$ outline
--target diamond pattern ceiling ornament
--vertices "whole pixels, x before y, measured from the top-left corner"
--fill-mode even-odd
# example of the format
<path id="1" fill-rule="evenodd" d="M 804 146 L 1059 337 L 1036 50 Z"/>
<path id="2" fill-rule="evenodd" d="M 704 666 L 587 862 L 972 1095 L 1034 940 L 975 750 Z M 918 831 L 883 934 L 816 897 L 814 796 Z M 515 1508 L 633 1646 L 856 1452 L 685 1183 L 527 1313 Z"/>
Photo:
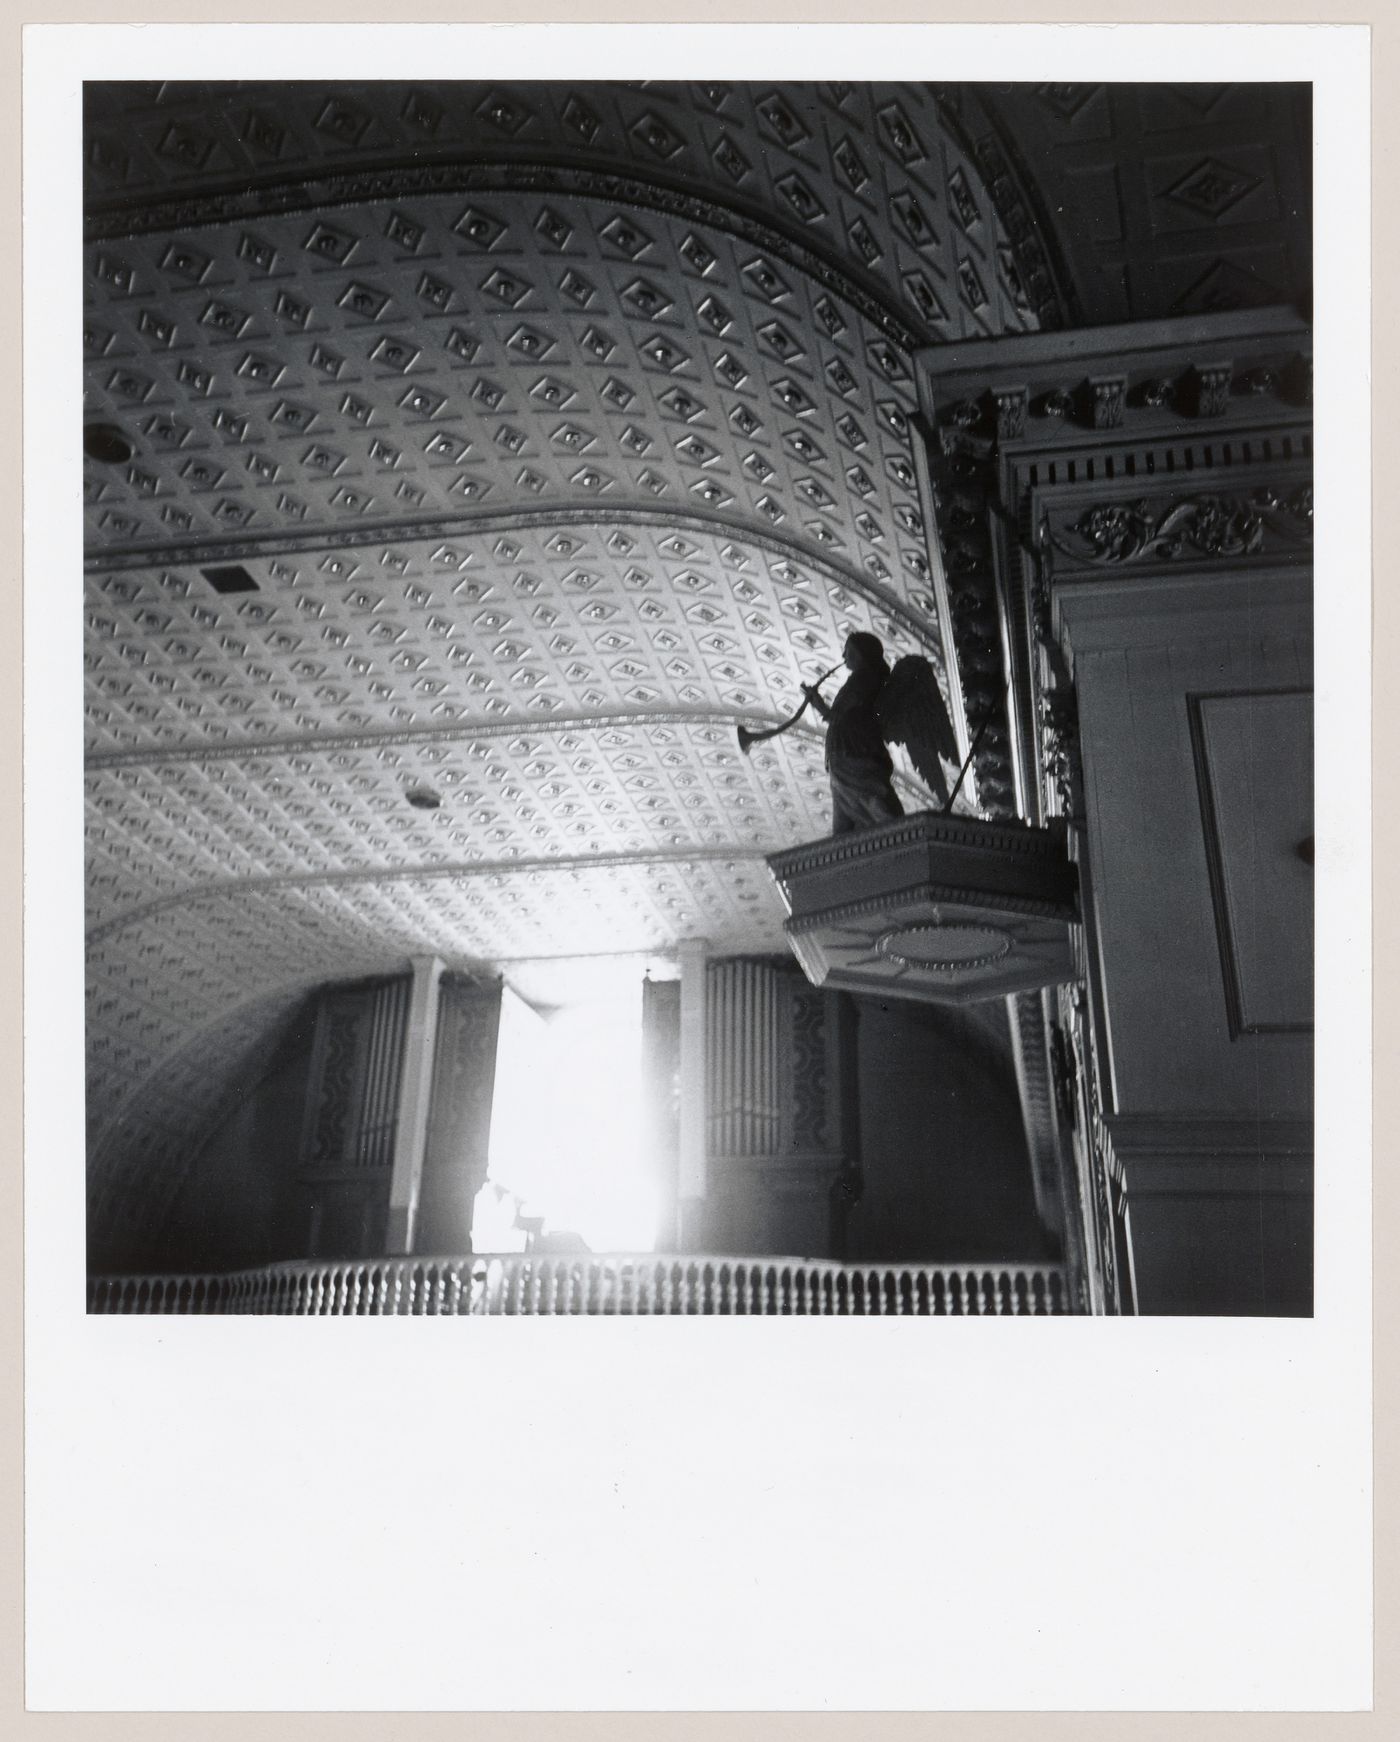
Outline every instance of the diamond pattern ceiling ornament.
<path id="1" fill-rule="evenodd" d="M 791 247 L 850 275 L 844 232 L 861 216 L 877 235 L 877 256 L 860 281 L 914 337 L 966 337 L 959 329 L 926 333 L 920 311 L 901 296 L 900 279 L 917 263 L 889 221 L 896 203 L 912 200 L 934 213 L 947 203 L 947 178 L 968 160 L 944 134 L 928 89 L 831 83 L 791 87 L 591 83 L 587 86 L 364 83 L 353 88 L 309 82 L 89 86 L 88 223 L 93 236 L 188 231 L 205 211 L 226 219 L 274 210 L 314 210 L 399 186 L 405 198 L 447 186 L 575 187 L 603 176 L 636 178 L 630 203 L 699 212 L 709 202 L 730 202 L 727 214 L 707 213 L 705 227 L 750 236 L 767 225 Z M 209 147 L 201 162 L 158 145 L 177 124 Z M 1015 310 L 1004 308 L 1002 322 L 1019 327 Z"/>
<path id="2" fill-rule="evenodd" d="M 791 292 L 774 261 L 718 237 L 707 244 L 703 274 L 688 267 L 686 223 L 654 221 L 641 251 L 620 246 L 612 207 L 569 203 L 572 249 L 564 263 L 533 221 L 504 228 L 486 250 L 460 236 L 460 202 L 441 196 L 418 206 L 434 269 L 389 239 L 394 209 L 359 209 L 346 262 L 327 268 L 316 250 L 322 230 L 300 217 L 263 221 L 257 247 L 267 264 L 249 267 L 237 226 L 198 232 L 189 243 L 209 265 L 197 289 L 172 282 L 159 237 L 127 242 L 116 286 L 92 265 L 90 339 L 100 350 L 90 373 L 88 415 L 127 429 L 138 450 L 129 466 L 88 469 L 89 544 L 105 563 L 209 559 L 245 549 L 293 549 L 367 540 L 386 529 L 418 538 L 459 525 L 478 509 L 510 509 L 529 474 L 531 506 L 625 499 L 753 523 L 834 554 L 877 581 L 891 581 L 898 566 L 922 574 L 922 551 L 895 531 L 920 513 L 908 461 L 913 390 L 906 356 L 870 323 L 794 272 Z M 883 537 L 862 532 L 834 499 L 819 516 L 782 503 L 810 473 L 792 444 L 806 442 L 811 465 L 831 475 L 840 457 L 873 460 Z M 512 265 L 482 267 L 509 242 Z M 597 458 L 581 470 L 580 449 Z"/>
<path id="3" fill-rule="evenodd" d="M 782 949 L 782 914 L 761 860 L 829 826 L 820 732 L 803 728 L 743 759 L 733 728 L 783 717 L 856 628 L 943 665 L 914 447 L 911 346 L 1026 326 L 997 269 L 1006 241 L 972 164 L 940 131 L 930 97 L 913 87 L 281 85 L 89 87 L 85 420 L 122 431 L 130 458 L 85 465 L 90 1117 L 98 1204 L 147 1190 L 150 1216 L 167 1202 L 220 1060 L 240 1059 L 304 988 L 333 977 L 394 972 L 425 951 L 469 969 L 619 950 L 663 954 L 696 935 L 723 952 Z M 423 787 L 441 803 L 415 810 L 407 794 Z M 214 586 L 228 568 L 245 571 L 233 593 Z"/>
<path id="4" fill-rule="evenodd" d="M 1167 190 L 1167 197 L 1208 218 L 1216 219 L 1222 216 L 1259 185 L 1259 179 L 1213 158 L 1202 161 Z"/>
<path id="5" fill-rule="evenodd" d="M 1249 307 L 1266 300 L 1307 305 L 1312 283 L 1311 87 L 1267 81 L 1232 85 L 1107 84 L 950 85 L 939 88 L 940 115 L 976 161 L 1011 247 L 997 252 L 1002 265 L 1001 295 L 1036 310 L 1043 328 L 1110 325 L 1217 306 L 1194 301 L 1187 291 L 1218 257 L 1227 269 L 1213 292 L 1221 307 Z M 984 287 L 992 282 L 985 260 L 971 262 Z M 1054 214 L 1048 229 L 1035 213 Z M 941 236 L 940 212 L 929 219 Z"/>

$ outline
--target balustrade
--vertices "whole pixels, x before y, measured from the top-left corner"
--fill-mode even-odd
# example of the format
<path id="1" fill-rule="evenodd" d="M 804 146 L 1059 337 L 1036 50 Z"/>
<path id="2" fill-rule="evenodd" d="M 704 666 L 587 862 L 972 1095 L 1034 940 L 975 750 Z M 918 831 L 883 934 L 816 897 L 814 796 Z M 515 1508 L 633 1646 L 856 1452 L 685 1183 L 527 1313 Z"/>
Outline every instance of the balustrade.
<path id="1" fill-rule="evenodd" d="M 860 1265 L 819 1260 L 658 1254 L 577 1256 L 483 1254 L 463 1257 L 291 1262 L 228 1274 L 100 1276 L 89 1279 L 88 1311 L 100 1314 L 222 1314 L 370 1316 L 537 1315 L 988 1316 L 1060 1316 L 1073 1310 L 1062 1268 L 1028 1265 Z"/>

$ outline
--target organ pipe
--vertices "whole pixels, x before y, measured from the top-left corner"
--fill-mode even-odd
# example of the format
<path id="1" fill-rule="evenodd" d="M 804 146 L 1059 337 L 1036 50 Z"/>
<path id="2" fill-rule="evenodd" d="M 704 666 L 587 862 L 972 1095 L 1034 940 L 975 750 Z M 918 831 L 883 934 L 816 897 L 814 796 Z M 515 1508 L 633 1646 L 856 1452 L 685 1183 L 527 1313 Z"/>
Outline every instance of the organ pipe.
<path id="1" fill-rule="evenodd" d="M 780 1005 L 778 969 L 766 961 L 740 958 L 710 963 L 708 973 L 706 1010 L 710 1152 L 715 1155 L 752 1156 L 772 1153 L 778 1148 L 781 1117 L 778 1058 Z"/>

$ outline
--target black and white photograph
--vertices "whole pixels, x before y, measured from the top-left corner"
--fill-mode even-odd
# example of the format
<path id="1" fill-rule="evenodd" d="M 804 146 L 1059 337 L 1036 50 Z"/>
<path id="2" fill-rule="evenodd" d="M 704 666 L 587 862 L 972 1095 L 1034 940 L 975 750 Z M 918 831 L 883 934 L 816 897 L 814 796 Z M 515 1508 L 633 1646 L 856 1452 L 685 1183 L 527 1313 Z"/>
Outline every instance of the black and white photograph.
<path id="1" fill-rule="evenodd" d="M 92 1312 L 411 1314 L 1311 1314 L 1313 1297 L 1312 92 L 1302 84 L 302 80 L 88 81 L 83 91 L 87 1210 Z"/>
<path id="2" fill-rule="evenodd" d="M 42 25 L 24 36 L 24 1697 L 33 1712 L 212 1714 L 969 1714 L 1356 1712 L 1372 1697 L 1371 421 L 1370 38 L 1357 27 L 710 22 Z"/>

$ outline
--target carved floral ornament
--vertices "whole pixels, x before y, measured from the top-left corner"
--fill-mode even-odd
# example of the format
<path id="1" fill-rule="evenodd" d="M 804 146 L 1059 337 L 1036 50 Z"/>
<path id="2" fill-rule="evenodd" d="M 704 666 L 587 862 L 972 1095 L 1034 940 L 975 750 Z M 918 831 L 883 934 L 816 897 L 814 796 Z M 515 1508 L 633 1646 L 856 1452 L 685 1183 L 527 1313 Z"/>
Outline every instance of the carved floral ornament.
<path id="1" fill-rule="evenodd" d="M 1070 687 L 1041 690 L 1038 711 L 1044 780 L 1055 796 L 1060 817 L 1075 817 L 1079 816 L 1079 798 L 1082 785 L 1079 767 L 1078 711 L 1074 694 Z"/>
<path id="2" fill-rule="evenodd" d="M 1286 497 L 1271 489 L 1260 488 L 1247 495 L 1210 494 L 1154 508 L 1145 501 L 1091 506 L 1058 531 L 1051 529 L 1048 536 L 1055 549 L 1075 561 L 1103 567 L 1147 560 L 1174 561 L 1195 557 L 1240 557 L 1262 553 L 1268 533 L 1295 547 L 1311 543 L 1313 506 L 1311 485 L 1303 485 Z"/>

